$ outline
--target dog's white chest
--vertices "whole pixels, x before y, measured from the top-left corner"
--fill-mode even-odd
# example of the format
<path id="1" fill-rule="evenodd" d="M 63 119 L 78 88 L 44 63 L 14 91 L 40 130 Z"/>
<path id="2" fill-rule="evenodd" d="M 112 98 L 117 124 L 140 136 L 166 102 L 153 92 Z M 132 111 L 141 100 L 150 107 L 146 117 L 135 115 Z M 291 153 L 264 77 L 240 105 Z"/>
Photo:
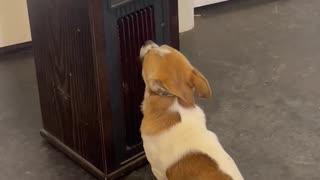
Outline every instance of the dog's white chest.
<path id="1" fill-rule="evenodd" d="M 235 180 L 241 180 L 243 179 L 236 165 L 232 159 L 224 150 L 220 144 L 215 134 L 206 129 L 204 112 L 198 107 L 191 109 L 183 109 L 180 107 L 175 107 L 180 113 L 182 121 L 176 125 L 157 136 L 146 136 L 142 135 L 144 149 L 148 160 L 152 166 L 152 170 L 158 180 L 163 180 L 167 179 L 166 174 L 166 170 L 185 155 L 190 152 L 200 152 L 205 153 L 215 160 L 219 166 L 221 170 L 228 174 Z"/>

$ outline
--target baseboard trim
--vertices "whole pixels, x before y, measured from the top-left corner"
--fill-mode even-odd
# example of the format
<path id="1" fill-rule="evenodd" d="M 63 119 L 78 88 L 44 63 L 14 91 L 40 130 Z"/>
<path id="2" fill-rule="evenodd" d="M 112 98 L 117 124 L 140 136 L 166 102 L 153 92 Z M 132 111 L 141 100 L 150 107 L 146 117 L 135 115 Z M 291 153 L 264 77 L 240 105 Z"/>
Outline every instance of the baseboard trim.
<path id="1" fill-rule="evenodd" d="M 147 164 L 148 162 L 144 153 L 142 153 L 142 155 L 134 160 L 131 161 L 117 170 L 107 175 L 107 176 L 106 180 L 112 180 L 117 179 L 126 175 L 134 170 Z"/>
<path id="2" fill-rule="evenodd" d="M 41 136 L 47 140 L 55 147 L 66 155 L 73 160 L 82 167 L 90 173 L 96 177 L 101 180 L 105 180 L 105 174 L 95 167 L 89 162 L 83 158 L 71 149 L 57 139 L 48 132 L 43 129 L 40 131 Z"/>
<path id="3" fill-rule="evenodd" d="M 115 171 L 108 174 L 106 174 L 101 171 L 95 167 L 89 162 L 83 158 L 71 149 L 64 144 L 59 140 L 53 136 L 48 132 L 46 130 L 42 129 L 40 132 L 41 136 L 47 140 L 55 147 L 62 152 L 68 157 L 74 161 L 94 176 L 98 178 L 100 180 L 112 180 L 117 179 L 124 176 L 129 173 L 135 169 L 144 165 L 147 164 L 147 160 L 144 153 L 139 154 L 139 156 L 127 163 L 123 166 Z"/>
<path id="4" fill-rule="evenodd" d="M 2 47 L 0 47 L 0 56 L 16 52 L 22 50 L 27 49 L 31 49 L 32 47 L 32 42 L 30 41 L 28 42 L 26 42 L 13 45 Z"/>

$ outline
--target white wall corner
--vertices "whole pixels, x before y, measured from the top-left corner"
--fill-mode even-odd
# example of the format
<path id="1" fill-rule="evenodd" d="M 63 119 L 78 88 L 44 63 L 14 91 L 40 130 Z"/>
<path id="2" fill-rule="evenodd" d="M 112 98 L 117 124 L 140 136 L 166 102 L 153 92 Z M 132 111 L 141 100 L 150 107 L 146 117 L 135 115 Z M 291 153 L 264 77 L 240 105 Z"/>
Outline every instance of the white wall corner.
<path id="1" fill-rule="evenodd" d="M 179 32 L 184 32 L 193 29 L 194 25 L 194 0 L 178 0 L 179 18 Z"/>

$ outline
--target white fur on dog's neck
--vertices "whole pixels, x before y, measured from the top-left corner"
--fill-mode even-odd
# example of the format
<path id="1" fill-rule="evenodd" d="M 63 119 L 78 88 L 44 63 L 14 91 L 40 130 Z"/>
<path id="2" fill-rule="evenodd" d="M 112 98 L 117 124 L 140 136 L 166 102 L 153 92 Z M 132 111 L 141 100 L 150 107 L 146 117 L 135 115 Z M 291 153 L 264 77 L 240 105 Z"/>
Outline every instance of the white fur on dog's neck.
<path id="1" fill-rule="evenodd" d="M 143 144 L 147 158 L 152 167 L 152 170 L 158 180 L 166 180 L 166 170 L 185 155 L 191 152 L 199 152 L 204 153 L 216 161 L 221 170 L 232 177 L 233 180 L 244 180 L 232 158 L 228 155 L 220 144 L 215 134 L 207 129 L 206 124 L 205 115 L 203 111 L 200 107 L 196 106 L 193 108 L 185 108 L 180 105 L 176 99 L 175 101 L 168 110 L 170 111 L 179 112 L 181 117 L 181 122 L 177 124 L 158 135 L 152 136 L 146 136 L 142 134 Z"/>

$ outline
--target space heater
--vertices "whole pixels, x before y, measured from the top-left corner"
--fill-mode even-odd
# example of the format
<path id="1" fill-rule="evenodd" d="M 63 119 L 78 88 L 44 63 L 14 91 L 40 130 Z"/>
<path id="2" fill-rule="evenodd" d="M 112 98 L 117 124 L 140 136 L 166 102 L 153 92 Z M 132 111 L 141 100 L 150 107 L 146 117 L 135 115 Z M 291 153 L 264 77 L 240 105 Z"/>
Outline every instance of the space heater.
<path id="1" fill-rule="evenodd" d="M 36 69 L 39 89 L 40 101 L 43 123 L 42 136 L 84 168 L 100 179 L 112 179 L 117 178 L 146 163 L 139 128 L 143 116 L 140 110 L 140 105 L 143 99 L 144 85 L 141 75 L 141 63 L 139 59 L 139 50 L 146 40 L 152 40 L 160 44 L 168 44 L 179 49 L 177 0 L 27 0 L 28 5 Z"/>

